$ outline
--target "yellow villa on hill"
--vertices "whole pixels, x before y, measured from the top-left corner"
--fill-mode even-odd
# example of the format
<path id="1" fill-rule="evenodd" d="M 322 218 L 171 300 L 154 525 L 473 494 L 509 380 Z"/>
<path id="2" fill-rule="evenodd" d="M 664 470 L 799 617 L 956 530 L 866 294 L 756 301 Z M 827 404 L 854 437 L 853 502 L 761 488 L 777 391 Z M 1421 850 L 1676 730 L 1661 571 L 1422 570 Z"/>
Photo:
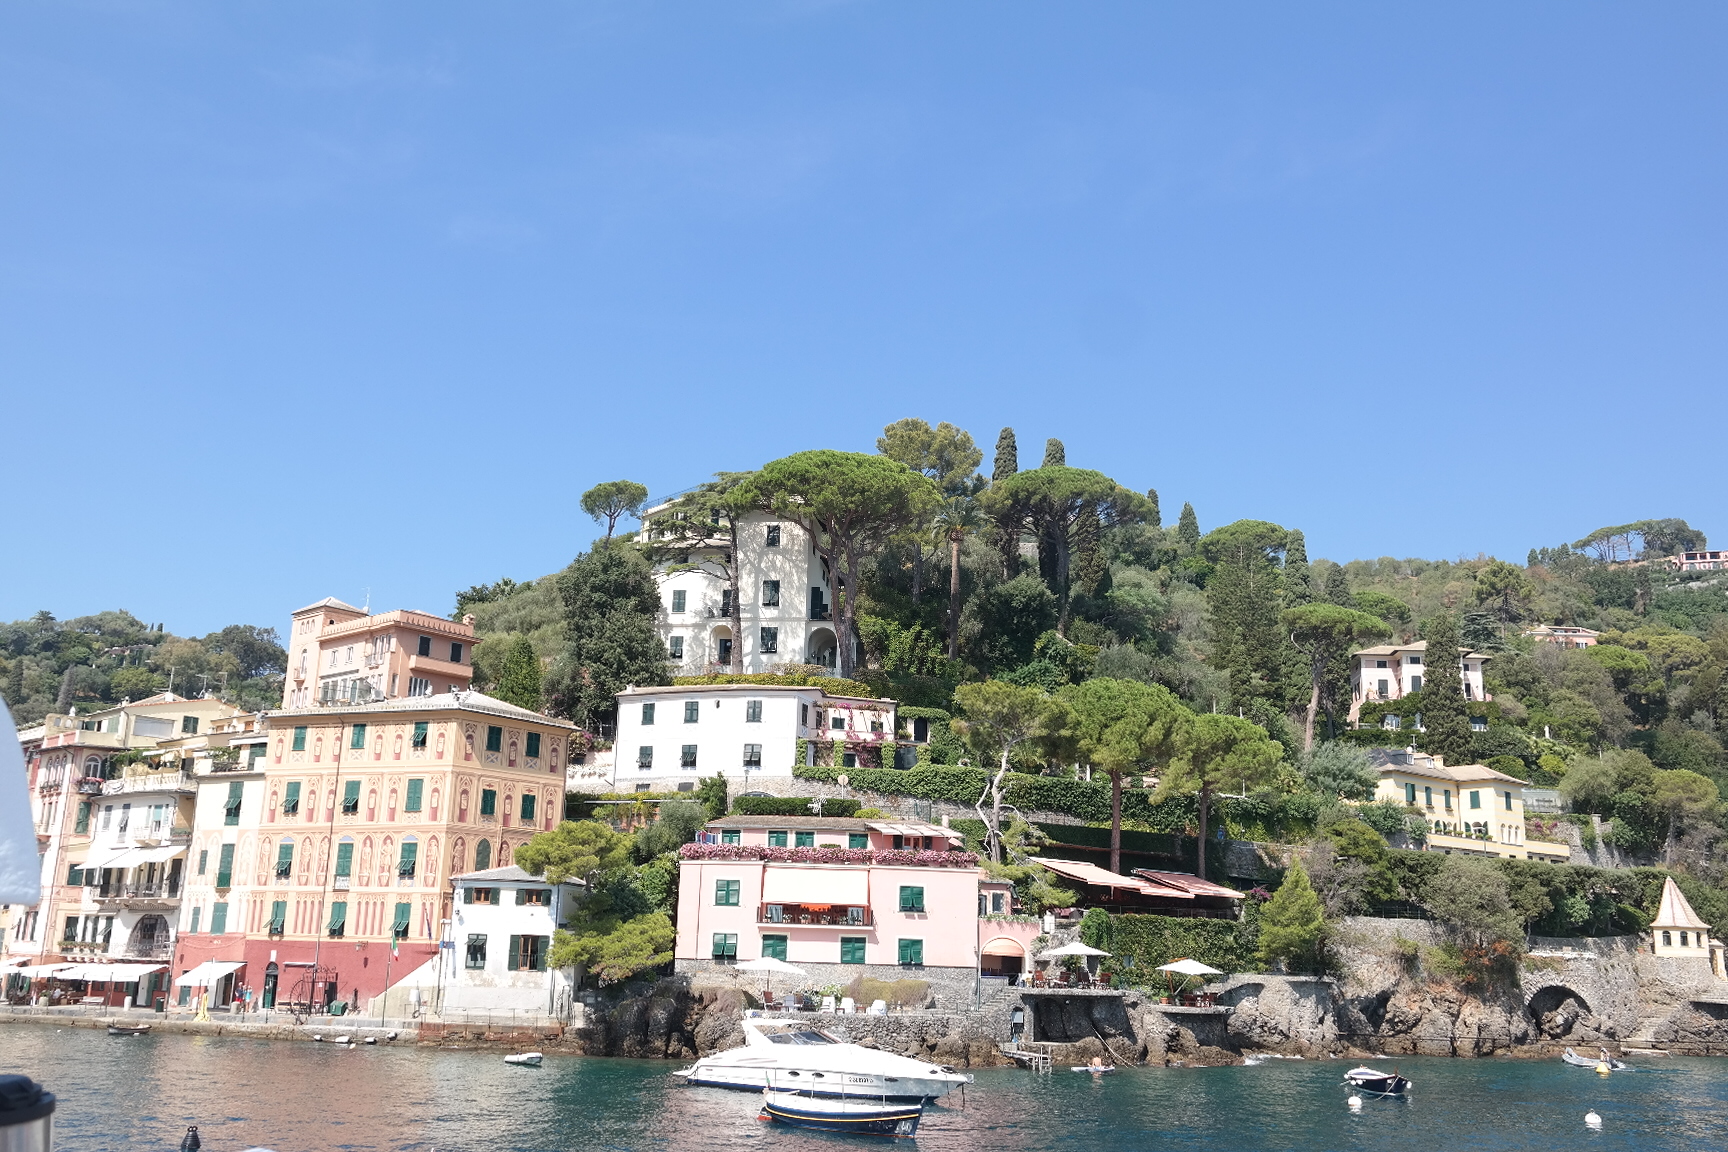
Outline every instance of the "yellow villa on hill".
<path id="1" fill-rule="evenodd" d="M 1374 800 L 1398 802 L 1422 814 L 1427 823 L 1426 850 L 1448 853 L 1515 859 L 1532 859 L 1566 862 L 1571 852 L 1567 844 L 1526 838 L 1523 791 L 1528 783 L 1481 765 L 1446 765 L 1442 758 L 1412 750 L 1373 749 L 1370 754 L 1380 777 Z"/>

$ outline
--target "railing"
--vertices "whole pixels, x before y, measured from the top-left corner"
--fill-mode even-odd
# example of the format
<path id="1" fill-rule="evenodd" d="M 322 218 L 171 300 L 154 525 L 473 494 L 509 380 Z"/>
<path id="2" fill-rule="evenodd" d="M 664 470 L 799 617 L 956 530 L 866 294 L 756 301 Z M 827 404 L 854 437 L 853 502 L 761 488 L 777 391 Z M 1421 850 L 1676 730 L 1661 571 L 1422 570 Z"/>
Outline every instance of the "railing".
<path id="1" fill-rule="evenodd" d="M 133 792 L 181 790 L 190 791 L 196 788 L 196 779 L 190 771 L 141 773 L 103 782 L 101 792 L 105 795 L 116 795 Z"/>
<path id="2" fill-rule="evenodd" d="M 759 906 L 757 921 L 758 925 L 827 926 L 842 928 L 863 928 L 875 926 L 873 914 L 869 908 L 858 906 L 838 906 L 818 907 L 795 904 L 774 904 L 764 903 Z"/>
<path id="3" fill-rule="evenodd" d="M 832 610 L 831 606 L 824 604 L 810 608 L 809 619 L 819 621 L 827 621 L 832 619 Z"/>
<path id="4" fill-rule="evenodd" d="M 108 782 L 100 778 L 88 777 L 77 780 L 77 790 L 79 794 L 92 795 L 102 794 L 104 785 Z"/>
<path id="5" fill-rule="evenodd" d="M 333 890 L 340 891 L 346 891 L 351 889 L 352 881 L 352 877 L 341 876 L 333 878 L 332 885 Z"/>
<path id="6" fill-rule="evenodd" d="M 96 889 L 94 897 L 98 900 L 157 899 L 178 899 L 180 895 L 180 884 L 163 881 L 152 883 L 139 883 L 107 885 Z"/>
<path id="7" fill-rule="evenodd" d="M 155 960 L 168 960 L 173 958 L 174 948 L 172 940 L 144 942 L 135 947 L 127 946 L 117 950 L 116 955 L 119 959 Z"/>

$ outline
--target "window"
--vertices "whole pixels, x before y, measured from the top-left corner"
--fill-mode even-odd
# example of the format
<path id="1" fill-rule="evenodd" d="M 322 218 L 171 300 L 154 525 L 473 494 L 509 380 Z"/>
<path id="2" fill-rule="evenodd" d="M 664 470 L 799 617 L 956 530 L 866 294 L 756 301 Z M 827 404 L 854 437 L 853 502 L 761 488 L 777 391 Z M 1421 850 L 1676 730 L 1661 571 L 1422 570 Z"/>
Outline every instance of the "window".
<path id="1" fill-rule="evenodd" d="M 502 727 L 493 725 L 487 728 L 485 747 L 486 752 L 500 752 L 502 748 L 502 739 L 503 731 Z"/>
<path id="2" fill-rule="evenodd" d="M 90 802 L 80 802 L 77 812 L 74 830 L 76 834 L 87 834 L 89 830 L 90 818 L 92 806 Z"/>
<path id="3" fill-rule="evenodd" d="M 416 722 L 413 729 L 411 746 L 415 750 L 423 751 L 427 747 L 429 722 Z"/>
<path id="4" fill-rule="evenodd" d="M 408 902 L 399 902 L 395 904 L 392 932 L 393 939 L 399 940 L 408 938 L 411 916 L 412 904 Z"/>
<path id="5" fill-rule="evenodd" d="M 1406 804 L 1414 804 L 1416 796 L 1416 786 L 1412 783 L 1406 783 L 1405 787 L 1406 799 Z"/>
<path id="6" fill-rule="evenodd" d="M 526 793 L 521 797 L 520 812 L 520 818 L 524 823 L 534 821 L 536 809 L 536 796 L 531 793 Z"/>
<path id="7" fill-rule="evenodd" d="M 215 886 L 220 889 L 226 889 L 232 887 L 232 871 L 235 848 L 234 843 L 226 843 L 220 847 L 218 867 L 215 882 Z"/>
<path id="8" fill-rule="evenodd" d="M 830 730 L 844 730 L 846 726 L 844 716 L 838 713 L 833 713 L 830 719 Z"/>
<path id="9" fill-rule="evenodd" d="M 351 728 L 350 750 L 364 750 L 366 743 L 367 724 L 353 724 Z"/>
<path id="10" fill-rule="evenodd" d="M 541 754 L 541 734 L 537 732 L 531 732 L 526 735 L 525 742 L 525 753 L 528 758 L 533 759 L 539 758 Z"/>
<path id="11" fill-rule="evenodd" d="M 745 711 L 745 722 L 750 723 L 760 723 L 762 719 L 762 700 L 747 700 Z"/>
<path id="12" fill-rule="evenodd" d="M 472 904 L 493 905 L 497 903 L 496 895 L 497 889 L 486 887 L 471 887 L 465 890 L 465 903 Z"/>
<path id="13" fill-rule="evenodd" d="M 486 965 L 486 934 L 469 934 L 467 938 L 465 967 L 472 970 L 484 969 Z"/>
<path id="14" fill-rule="evenodd" d="M 268 934 L 274 936 L 284 935 L 285 927 L 287 900 L 278 900 L 272 902 L 270 917 L 268 928 Z"/>
<path id="15" fill-rule="evenodd" d="M 1443 789 L 1443 805 L 1446 810 L 1452 809 L 1452 795 L 1449 789 Z"/>
<path id="16" fill-rule="evenodd" d="M 199 727 L 199 718 L 196 716 L 185 716 L 182 718 L 181 731 L 184 734 L 197 734 Z"/>
<path id="17" fill-rule="evenodd" d="M 284 815 L 293 815 L 298 814 L 302 787 L 301 782 L 296 781 L 286 784 L 282 809 Z"/>
<path id="18" fill-rule="evenodd" d="M 430 657 L 432 641 L 430 637 L 422 636 L 418 638 L 417 655 L 424 657 Z"/>
<path id="19" fill-rule="evenodd" d="M 506 966 L 510 970 L 545 971 L 550 938 L 545 936 L 511 935 Z"/>
<path id="20" fill-rule="evenodd" d="M 432 692 L 431 682 L 428 678 L 414 677 L 409 678 L 409 689 L 408 696 L 413 697 L 430 696 Z"/>
<path id="21" fill-rule="evenodd" d="M 293 729 L 292 750 L 297 752 L 306 750 L 307 734 L 307 726 L 297 726 Z"/>
<path id="22" fill-rule="evenodd" d="M 743 767 L 758 769 L 762 767 L 762 746 L 758 744 L 744 744 Z"/>
<path id="23" fill-rule="evenodd" d="M 697 765 L 697 752 L 698 746 L 693 744 L 687 744 L 681 746 L 681 768 L 688 770 L 695 769 Z"/>
<path id="24" fill-rule="evenodd" d="M 359 809 L 361 781 L 357 780 L 350 780 L 345 782 L 342 804 L 342 815 L 357 815 Z"/>
<path id="25" fill-rule="evenodd" d="M 450 644 L 450 662 L 456 664 L 461 664 L 463 655 L 463 644 L 454 642 Z"/>
<path id="26" fill-rule="evenodd" d="M 714 933 L 712 939 L 712 957 L 715 961 L 725 963 L 735 961 L 737 956 L 737 933 Z"/>
<path id="27" fill-rule="evenodd" d="M 767 835 L 768 839 L 768 845 L 771 847 L 784 847 L 788 846 L 788 832 L 783 830 L 770 830 Z"/>
<path id="28" fill-rule="evenodd" d="M 1424 803 L 1426 807 L 1432 808 L 1433 804 L 1432 787 L 1424 787 Z"/>
<path id="29" fill-rule="evenodd" d="M 200 922 L 202 910 L 200 907 L 193 907 L 190 925 L 190 933 L 197 934 L 200 930 Z M 68 932 L 75 932 L 75 928 L 71 928 Z"/>
<path id="30" fill-rule="evenodd" d="M 716 881 L 715 900 L 715 906 L 738 906 L 740 902 L 741 882 L 737 880 L 720 879 Z"/>
<path id="31" fill-rule="evenodd" d="M 681 662 L 684 657 L 684 636 L 671 636 L 668 641 L 668 649 L 670 658 Z"/>
<path id="32" fill-rule="evenodd" d="M 866 939 L 862 937 L 844 937 L 839 938 L 840 956 L 840 964 L 865 964 L 865 947 Z"/>
<path id="33" fill-rule="evenodd" d="M 700 701 L 687 701 L 684 705 L 684 723 L 695 723 L 699 722 L 700 710 Z"/>
<path id="34" fill-rule="evenodd" d="M 227 902 L 217 902 L 212 905 L 210 924 L 210 932 L 217 935 L 225 933 L 228 906 Z"/>
<path id="35" fill-rule="evenodd" d="M 729 638 L 723 637 L 718 639 L 717 662 L 721 664 L 730 665 L 731 661 L 733 640 Z"/>
<path id="36" fill-rule="evenodd" d="M 882 733 L 884 730 L 884 721 L 877 719 L 873 719 L 870 723 L 870 731 L 873 733 Z"/>
<path id="37" fill-rule="evenodd" d="M 645 726 L 652 726 L 655 722 L 655 711 L 656 705 L 653 703 L 644 703 L 641 707 L 641 724 Z"/>
<path id="38" fill-rule="evenodd" d="M 781 543 L 781 526 L 777 524 L 767 525 L 765 531 L 765 546 L 770 547 L 779 547 Z"/>
<path id="39" fill-rule="evenodd" d="M 398 877 L 403 878 L 411 878 L 416 874 L 418 845 L 416 841 L 407 841 L 401 845 L 398 863 Z"/>
<path id="40" fill-rule="evenodd" d="M 1662 933 L 1662 942 L 1664 946 L 1672 946 L 1672 937 L 1670 931 L 1664 930 Z M 197 931 L 195 927 L 193 931 Z"/>
<path id="41" fill-rule="evenodd" d="M 1503 792 L 1504 809 L 1507 811 L 1513 811 L 1513 798 L 1511 792 L 1508 790 Z"/>
<path id="42" fill-rule="evenodd" d="M 199 854 L 197 870 L 197 875 L 201 876 L 206 875 L 208 858 L 208 850 L 201 850 Z"/>
<path id="43" fill-rule="evenodd" d="M 114 805 L 110 804 L 104 806 L 101 824 L 101 828 L 104 832 L 111 828 Z"/>
<path id="44" fill-rule="evenodd" d="M 74 864 L 69 867 L 66 883 L 69 886 L 84 886 L 84 873 L 81 865 Z"/>
<path id="45" fill-rule="evenodd" d="M 672 593 L 671 611 L 674 613 L 682 613 L 686 611 L 687 597 L 686 591 L 682 590 L 674 590 Z"/>
<path id="46" fill-rule="evenodd" d="M 767 607 L 778 606 L 780 602 L 780 582 L 776 580 L 763 580 L 762 585 L 762 606 Z"/>
<path id="47" fill-rule="evenodd" d="M 481 791 L 479 812 L 481 816 L 492 816 L 496 814 L 497 793 L 495 789 L 484 789 Z"/>
<path id="48" fill-rule="evenodd" d="M 899 939 L 898 944 L 898 963 L 903 966 L 922 966 L 923 962 L 922 939 Z"/>
<path id="49" fill-rule="evenodd" d="M 764 654 L 777 654 L 777 645 L 778 629 L 774 627 L 762 627 L 760 631 L 760 638 L 759 651 Z"/>
<path id="50" fill-rule="evenodd" d="M 924 888 L 920 886 L 900 886 L 899 891 L 899 908 L 900 912 L 921 913 L 925 912 L 924 895 Z"/>
<path id="51" fill-rule="evenodd" d="M 1423 676 L 1416 675 L 1412 677 L 1412 691 L 1420 691 L 1423 683 Z"/>
<path id="52" fill-rule="evenodd" d="M 1472 790 L 1470 793 L 1470 808 L 1475 809 L 1481 808 L 1481 794 L 1479 790 Z"/>
<path id="53" fill-rule="evenodd" d="M 1384 660 L 1375 660 L 1375 667 L 1378 669 L 1388 668 L 1388 661 Z"/>
<path id="54" fill-rule="evenodd" d="M 491 848 L 489 842 L 483 839 L 477 843 L 475 851 L 475 871 L 483 871 L 490 867 L 491 861 Z"/>
<path id="55" fill-rule="evenodd" d="M 638 756 L 638 767 L 641 769 L 651 769 L 653 765 L 653 754 L 654 750 L 652 746 L 640 746 Z"/>
<path id="56" fill-rule="evenodd" d="M 766 934 L 761 937 L 761 953 L 764 958 L 771 958 L 783 961 L 787 960 L 787 935 Z"/>
<path id="57" fill-rule="evenodd" d="M 327 929 L 328 936 L 332 938 L 340 938 L 344 936 L 347 911 L 347 901 L 336 901 L 331 904 L 331 913 Z"/>
<path id="58" fill-rule="evenodd" d="M 517 888 L 514 902 L 519 906 L 546 907 L 550 905 L 551 890 L 547 888 Z"/>
<path id="59" fill-rule="evenodd" d="M 1406 663 L 1410 665 L 1422 665 L 1422 657 L 1419 655 L 1411 655 L 1406 658 Z"/>
<path id="60" fill-rule="evenodd" d="M 424 778 L 411 778 L 406 783 L 406 790 L 403 808 L 403 812 L 421 812 L 423 806 Z"/>
<path id="61" fill-rule="evenodd" d="M 278 847 L 278 854 L 275 869 L 275 875 L 279 880 L 291 876 L 294 849 L 293 842 L 284 840 Z"/>
<path id="62" fill-rule="evenodd" d="M 800 724 L 805 727 L 808 727 L 810 722 L 810 707 L 808 703 L 801 703 L 800 708 Z"/>
<path id="63" fill-rule="evenodd" d="M 741 832 L 737 829 L 727 829 L 722 831 L 721 836 L 721 844 L 741 844 Z"/>
<path id="64" fill-rule="evenodd" d="M 815 835 L 814 831 L 799 831 L 795 833 L 794 841 L 795 847 L 815 847 Z"/>
<path id="65" fill-rule="evenodd" d="M 868 842 L 868 835 L 865 833 L 854 832 L 848 834 L 848 847 L 851 849 L 867 849 L 869 845 Z"/>
<path id="66" fill-rule="evenodd" d="M 238 781 L 232 781 L 229 785 L 228 793 L 224 808 L 224 824 L 228 826 L 238 825 L 243 797 L 243 783 Z"/>
<path id="67" fill-rule="evenodd" d="M 352 876 L 352 865 L 354 849 L 354 844 L 350 840 L 338 844 L 335 868 L 335 876 L 339 878 L 346 878 Z"/>
<path id="68" fill-rule="evenodd" d="M 991 911 L 995 914 L 1003 914 L 1006 910 L 1007 898 L 1007 894 L 999 891 L 991 893 Z"/>

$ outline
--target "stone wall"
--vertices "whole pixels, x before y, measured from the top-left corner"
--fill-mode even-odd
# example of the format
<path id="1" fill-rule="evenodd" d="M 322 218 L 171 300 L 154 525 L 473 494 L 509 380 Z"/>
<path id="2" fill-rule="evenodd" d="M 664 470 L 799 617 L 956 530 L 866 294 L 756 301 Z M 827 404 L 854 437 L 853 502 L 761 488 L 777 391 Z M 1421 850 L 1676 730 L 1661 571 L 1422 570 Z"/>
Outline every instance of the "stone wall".
<path id="1" fill-rule="evenodd" d="M 800 978 L 778 977 L 770 986 L 778 993 L 836 986 L 842 989 L 859 977 L 887 982 L 918 980 L 929 984 L 932 998 L 931 1007 L 946 1011 L 964 1011 L 975 1005 L 977 974 L 975 969 L 950 967 L 811 963 L 801 961 L 797 966 L 808 974 Z M 741 972 L 731 965 L 717 964 L 707 959 L 678 959 L 675 966 L 676 974 L 688 978 L 695 990 L 734 988 L 759 998 L 764 986 L 761 974 Z"/>

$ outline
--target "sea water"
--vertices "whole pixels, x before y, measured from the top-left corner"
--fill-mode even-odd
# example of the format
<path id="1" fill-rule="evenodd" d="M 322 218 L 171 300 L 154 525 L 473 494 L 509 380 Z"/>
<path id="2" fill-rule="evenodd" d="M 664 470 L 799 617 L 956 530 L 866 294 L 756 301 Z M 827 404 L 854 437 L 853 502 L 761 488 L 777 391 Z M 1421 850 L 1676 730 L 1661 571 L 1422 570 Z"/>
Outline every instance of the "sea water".
<path id="1" fill-rule="evenodd" d="M 548 1056 L 541 1069 L 505 1065 L 500 1050 L 463 1051 L 387 1045 L 353 1047 L 169 1034 L 124 1038 L 86 1029 L 0 1023 L 0 1071 L 26 1073 L 58 1094 L 57 1148 L 65 1152 L 176 1149 L 187 1125 L 198 1124 L 206 1152 L 262 1146 L 284 1152 L 349 1149 L 503 1152 L 550 1149 L 697 1152 L 742 1149 L 776 1152 L 867 1145 L 960 1152 L 1150 1152 L 1154 1150 L 1432 1152 L 1514 1149 L 1524 1152 L 1679 1152 L 1728 1149 L 1728 1059 L 1634 1058 L 1634 1069 L 1605 1077 L 1549 1059 L 1382 1059 L 1371 1064 L 1400 1071 L 1415 1083 L 1408 1100 L 1369 1100 L 1352 1112 L 1341 1080 L 1350 1062 L 1271 1060 L 1255 1067 L 1123 1069 L 1103 1077 L 1063 1070 L 1044 1076 L 1016 1069 L 980 1070 L 975 1084 L 927 1109 L 915 1143 L 806 1133 L 760 1122 L 753 1094 L 682 1086 L 671 1062 Z M 1584 1123 L 1590 1110 L 1603 1118 L 1599 1130 Z"/>

